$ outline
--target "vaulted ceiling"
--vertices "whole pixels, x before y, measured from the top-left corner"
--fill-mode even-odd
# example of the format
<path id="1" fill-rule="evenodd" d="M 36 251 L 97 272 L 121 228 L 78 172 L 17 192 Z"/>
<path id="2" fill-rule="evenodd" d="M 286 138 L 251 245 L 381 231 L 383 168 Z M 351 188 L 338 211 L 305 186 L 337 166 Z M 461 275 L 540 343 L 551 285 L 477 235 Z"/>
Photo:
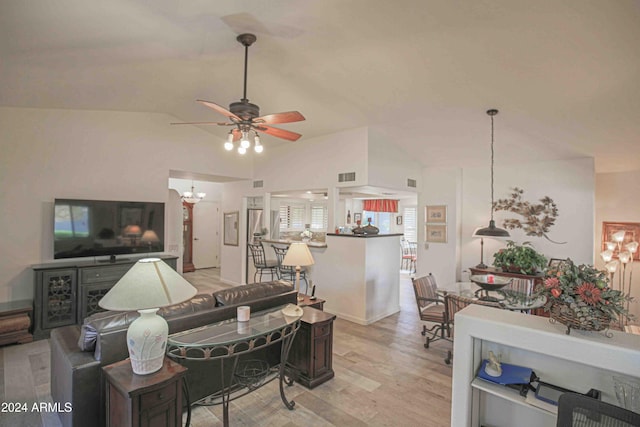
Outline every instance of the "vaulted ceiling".
<path id="1" fill-rule="evenodd" d="M 481 165 L 489 162 L 490 118 L 484 113 L 489 107 L 501 110 L 496 119 L 496 160 L 513 162 L 594 156 L 599 173 L 640 169 L 640 1 L 626 0 L 333 0 L 218 0 L 212 1 L 134 0 L 87 1 L 83 0 L 0 0 L 0 105 L 16 107 L 109 110 L 165 113 L 183 121 L 223 121 L 223 117 L 194 101 L 202 98 L 226 106 L 242 97 L 243 48 L 235 39 L 239 33 L 252 32 L 259 38 L 249 51 L 248 99 L 260 105 L 262 114 L 298 109 L 308 120 L 280 127 L 304 134 L 296 144 L 304 144 L 305 139 L 363 125 L 427 165 Z M 226 128 L 206 127 L 223 140 Z M 264 137 L 265 146 L 290 142 Z"/>

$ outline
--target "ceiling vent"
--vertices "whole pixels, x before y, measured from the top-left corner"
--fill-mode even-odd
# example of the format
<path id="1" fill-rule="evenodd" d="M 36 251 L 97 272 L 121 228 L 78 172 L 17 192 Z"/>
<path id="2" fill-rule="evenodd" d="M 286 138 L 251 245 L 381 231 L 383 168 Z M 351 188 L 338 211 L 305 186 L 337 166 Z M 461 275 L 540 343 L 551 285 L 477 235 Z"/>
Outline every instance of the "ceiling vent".
<path id="1" fill-rule="evenodd" d="M 356 173 L 354 172 L 350 172 L 346 173 L 340 173 L 338 176 L 338 182 L 355 182 L 356 180 Z"/>
<path id="2" fill-rule="evenodd" d="M 255 180 L 257 181 L 253 181 L 253 188 L 263 188 L 264 185 L 263 180 Z"/>
<path id="3" fill-rule="evenodd" d="M 407 178 L 407 186 L 412 188 L 416 188 L 417 186 L 417 181 L 414 179 Z"/>

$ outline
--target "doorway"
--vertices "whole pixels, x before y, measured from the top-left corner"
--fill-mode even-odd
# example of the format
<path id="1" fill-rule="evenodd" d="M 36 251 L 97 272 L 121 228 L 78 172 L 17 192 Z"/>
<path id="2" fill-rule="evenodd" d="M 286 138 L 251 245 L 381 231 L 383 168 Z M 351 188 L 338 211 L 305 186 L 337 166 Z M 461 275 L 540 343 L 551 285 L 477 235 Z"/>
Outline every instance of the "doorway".
<path id="1" fill-rule="evenodd" d="M 208 201 L 205 199 L 194 206 L 193 213 L 193 240 L 192 244 L 193 252 L 193 262 L 196 269 L 209 268 L 218 268 L 220 265 L 220 201 Z"/>

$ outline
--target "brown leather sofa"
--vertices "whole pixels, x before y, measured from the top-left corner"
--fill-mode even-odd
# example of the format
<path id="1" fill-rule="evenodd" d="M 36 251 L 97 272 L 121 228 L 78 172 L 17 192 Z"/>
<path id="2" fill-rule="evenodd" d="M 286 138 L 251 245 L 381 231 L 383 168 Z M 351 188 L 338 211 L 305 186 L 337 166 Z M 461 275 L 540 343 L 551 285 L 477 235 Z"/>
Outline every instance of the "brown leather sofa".
<path id="1" fill-rule="evenodd" d="M 105 426 L 105 388 L 102 367 L 127 358 L 126 334 L 129 324 L 138 317 L 138 312 L 103 312 L 87 317 L 81 327 L 76 325 L 54 329 L 51 333 L 51 394 L 53 402 L 59 402 L 63 409 L 68 402 L 72 404 L 72 411 L 58 413 L 63 426 Z M 288 281 L 274 281 L 239 286 L 209 294 L 199 294 L 187 302 L 163 308 L 157 312 L 168 321 L 170 334 L 236 317 L 237 305 L 249 305 L 254 312 L 289 303 L 296 303 L 296 292 Z M 193 362 L 188 364 L 187 382 L 192 402 L 209 394 L 219 381 L 219 370 L 214 363 Z M 276 360 L 280 350 L 275 346 L 265 358 Z"/>

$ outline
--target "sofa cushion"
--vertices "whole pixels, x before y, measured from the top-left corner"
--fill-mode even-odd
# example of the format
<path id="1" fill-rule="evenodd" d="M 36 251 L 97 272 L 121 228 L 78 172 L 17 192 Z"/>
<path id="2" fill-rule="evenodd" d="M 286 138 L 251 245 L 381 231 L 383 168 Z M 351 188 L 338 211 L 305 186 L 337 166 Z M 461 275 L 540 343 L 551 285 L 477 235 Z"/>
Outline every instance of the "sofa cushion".
<path id="1" fill-rule="evenodd" d="M 83 323 L 78 341 L 78 347 L 83 351 L 94 351 L 96 344 L 98 331 L 115 328 L 121 328 L 128 327 L 129 324 L 139 317 L 138 311 L 123 312 L 107 311 L 94 314 L 85 318 Z M 158 315 L 167 318 L 196 312 L 210 309 L 215 307 L 215 299 L 212 295 L 206 294 L 198 294 L 191 299 L 185 302 L 173 305 L 159 309 Z"/>
<path id="2" fill-rule="evenodd" d="M 293 287 L 292 283 L 283 280 L 269 282 L 255 283 L 231 288 L 219 291 L 213 294 L 216 300 L 218 306 L 234 305 L 270 296 L 292 291 Z"/>

